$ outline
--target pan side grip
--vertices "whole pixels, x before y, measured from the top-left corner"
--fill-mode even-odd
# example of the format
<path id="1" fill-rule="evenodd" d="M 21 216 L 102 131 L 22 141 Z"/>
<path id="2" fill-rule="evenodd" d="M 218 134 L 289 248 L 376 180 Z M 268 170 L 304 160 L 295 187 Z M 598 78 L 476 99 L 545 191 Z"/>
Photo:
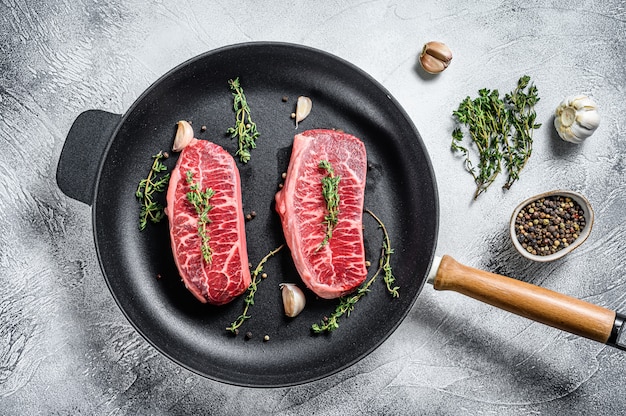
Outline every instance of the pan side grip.
<path id="1" fill-rule="evenodd" d="M 74 122 L 69 131 L 58 161 L 56 176 L 57 184 L 61 191 L 69 197 L 89 205 L 92 205 L 97 177 L 100 165 L 107 147 L 120 120 L 122 115 L 115 114 L 100 110 L 87 110 L 79 115 Z"/>
<path id="2" fill-rule="evenodd" d="M 451 290 L 465 295 L 510 312 L 559 329 L 622 349 L 626 347 L 626 323 L 624 323 L 624 316 L 608 309 L 537 286 L 507 277 L 472 268 L 461 264 L 449 256 L 443 256 L 432 283 L 436 290 Z"/>

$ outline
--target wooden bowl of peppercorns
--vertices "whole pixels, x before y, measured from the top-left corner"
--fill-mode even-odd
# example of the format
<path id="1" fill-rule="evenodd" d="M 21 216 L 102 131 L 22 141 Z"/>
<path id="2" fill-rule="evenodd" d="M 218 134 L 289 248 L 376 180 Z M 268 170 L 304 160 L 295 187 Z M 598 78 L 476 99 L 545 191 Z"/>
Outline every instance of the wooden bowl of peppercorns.
<path id="1" fill-rule="evenodd" d="M 556 190 L 534 196 L 520 203 L 514 211 L 511 218 L 510 229 L 511 237 L 514 245 L 521 255 L 531 260 L 542 262 L 548 262 L 561 258 L 582 244 L 590 234 L 594 219 L 594 212 L 588 200 L 582 194 L 572 191 Z"/>

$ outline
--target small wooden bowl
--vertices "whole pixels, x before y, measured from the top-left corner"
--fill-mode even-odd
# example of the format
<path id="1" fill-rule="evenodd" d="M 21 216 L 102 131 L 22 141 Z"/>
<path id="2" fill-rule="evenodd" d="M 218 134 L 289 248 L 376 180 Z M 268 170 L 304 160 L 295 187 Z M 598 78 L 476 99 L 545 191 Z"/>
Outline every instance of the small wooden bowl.
<path id="1" fill-rule="evenodd" d="M 563 257 L 582 244 L 588 237 L 591 231 L 594 220 L 594 212 L 588 200 L 581 194 L 573 191 L 555 190 L 531 197 L 519 204 L 513 212 L 510 222 L 510 234 L 514 246 L 520 254 L 528 259 L 539 262 L 549 262 Z M 568 246 L 552 254 L 546 255 L 536 255 L 529 252 L 519 242 L 515 223 L 520 211 L 529 204 L 542 198 L 552 197 L 557 196 L 569 197 L 579 205 L 584 212 L 585 225 L 578 233 L 578 237 Z"/>

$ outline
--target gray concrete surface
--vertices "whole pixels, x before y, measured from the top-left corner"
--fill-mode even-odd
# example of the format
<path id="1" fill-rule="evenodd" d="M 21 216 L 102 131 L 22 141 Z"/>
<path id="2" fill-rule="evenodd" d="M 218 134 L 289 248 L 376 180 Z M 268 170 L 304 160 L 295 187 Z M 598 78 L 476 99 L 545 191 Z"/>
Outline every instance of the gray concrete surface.
<path id="1" fill-rule="evenodd" d="M 275 414 L 280 415 L 529 414 L 623 414 L 626 410 L 623 388 L 626 353 L 537 324 L 453 293 L 437 293 L 427 285 L 406 320 L 381 347 L 349 369 L 319 381 L 291 388 L 257 389 L 234 387 L 199 377 L 163 357 L 142 338 L 124 318 L 108 290 L 98 264 L 93 241 L 90 207 L 65 196 L 56 186 L 56 164 L 68 130 L 78 114 L 90 108 L 123 113 L 152 82 L 173 67 L 198 54 L 227 44 L 264 40 L 293 42 L 325 50 L 357 65 L 383 84 L 403 106 L 421 132 L 432 159 L 439 189 L 441 214 L 438 254 L 450 254 L 465 264 L 515 277 L 613 309 L 626 311 L 626 227 L 623 214 L 626 203 L 626 90 L 626 4 L 622 1 L 431 1 L 213 1 L 44 1 L 4 0 L 0 2 L 0 250 L 0 414 L 157 414 Z M 505 193 L 497 184 L 476 202 L 471 201 L 473 182 L 449 147 L 453 111 L 461 99 L 484 87 L 509 91 L 522 74 L 529 74 L 539 88 L 538 121 L 545 125 L 536 132 L 534 152 L 521 180 Z M 519 202 L 534 194 L 558 188 L 578 190 L 588 197 L 596 211 L 596 223 L 588 241 L 564 260 L 547 264 L 528 263 L 512 249 L 506 232 L 510 213 Z M 575 92 L 591 95 L 600 106 L 602 121 L 598 131 L 581 146 L 560 142 L 552 126 L 552 113 L 562 98 Z M 436 77 L 426 76 L 415 65 L 422 45 L 433 39 L 449 44 L 455 56 L 447 71 Z"/>

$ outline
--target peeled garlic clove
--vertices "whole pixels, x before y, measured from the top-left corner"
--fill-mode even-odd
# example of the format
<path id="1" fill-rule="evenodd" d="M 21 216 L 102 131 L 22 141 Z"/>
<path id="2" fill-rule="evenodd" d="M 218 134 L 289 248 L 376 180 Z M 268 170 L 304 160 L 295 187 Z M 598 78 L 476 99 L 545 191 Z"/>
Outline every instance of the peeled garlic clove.
<path id="1" fill-rule="evenodd" d="M 431 74 L 436 74 L 445 70 L 449 65 L 452 59 L 452 53 L 448 46 L 443 43 L 435 41 L 432 41 L 425 44 L 419 58 L 422 68 L 427 72 Z"/>
<path id="2" fill-rule="evenodd" d="M 172 150 L 175 152 L 179 152 L 183 150 L 190 142 L 194 135 L 193 129 L 190 123 L 184 120 L 182 120 L 177 123 L 177 127 L 178 126 Z"/>
<path id="3" fill-rule="evenodd" d="M 296 107 L 295 118 L 296 128 L 298 127 L 298 123 L 306 118 L 310 114 L 312 107 L 312 101 L 309 97 L 303 96 L 299 96 L 297 102 Z"/>
<path id="4" fill-rule="evenodd" d="M 598 112 L 596 103 L 589 97 L 584 95 L 568 96 L 560 103 L 555 112 L 555 116 L 554 125 L 560 137 L 566 141 L 579 144 L 594 133 L 600 122 L 600 117 Z"/>
<path id="5" fill-rule="evenodd" d="M 294 317 L 298 315 L 304 308 L 306 303 L 306 299 L 304 294 L 300 288 L 296 285 L 292 283 L 281 283 L 280 285 L 285 315 L 289 317 Z"/>

